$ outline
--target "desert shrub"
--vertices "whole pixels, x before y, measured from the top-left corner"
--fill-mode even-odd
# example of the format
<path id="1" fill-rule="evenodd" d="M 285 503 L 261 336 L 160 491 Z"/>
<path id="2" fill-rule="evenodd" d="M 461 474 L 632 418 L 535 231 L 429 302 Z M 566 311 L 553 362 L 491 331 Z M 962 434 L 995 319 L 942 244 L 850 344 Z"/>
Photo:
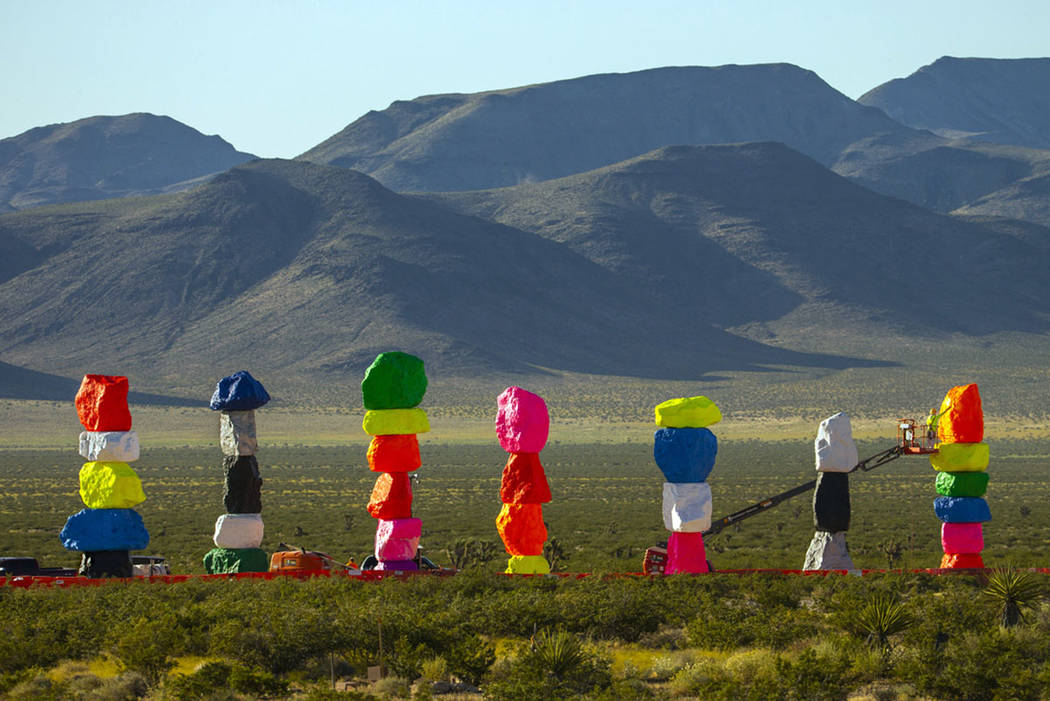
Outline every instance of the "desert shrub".
<path id="1" fill-rule="evenodd" d="M 982 593 L 997 607 L 999 624 L 1004 627 L 1012 627 L 1024 621 L 1025 614 L 1035 608 L 1045 594 L 1044 580 L 1032 573 L 1004 568 L 995 568 L 988 580 L 988 584 Z"/>
<path id="2" fill-rule="evenodd" d="M 506 664 L 494 669 L 486 689 L 486 696 L 495 699 L 521 700 L 561 698 L 569 698 L 592 692 L 599 692 L 610 688 L 613 682 L 610 670 L 610 661 L 594 649 L 584 645 L 576 636 L 566 632 L 543 631 L 518 649 L 517 655 Z"/>
<path id="3" fill-rule="evenodd" d="M 181 643 L 182 635 L 172 614 L 168 613 L 152 618 L 142 617 L 130 620 L 128 624 L 114 631 L 114 652 L 124 668 L 141 674 L 151 686 L 156 685 L 164 674 L 175 664 L 173 658 L 183 651 Z"/>
<path id="4" fill-rule="evenodd" d="M 802 652 L 796 660 L 792 661 L 782 656 L 777 658 L 774 667 L 779 686 L 778 697 L 788 699 L 803 701 L 814 701 L 844 699 L 849 691 L 850 676 L 848 659 L 843 655 L 818 655 L 811 647 Z"/>
<path id="5" fill-rule="evenodd" d="M 406 699 L 410 697 L 411 689 L 408 679 L 396 676 L 389 676 L 374 683 L 371 690 L 376 696 L 386 699 Z"/>
<path id="6" fill-rule="evenodd" d="M 703 648 L 732 649 L 757 645 L 769 647 L 781 648 L 814 635 L 819 630 L 818 619 L 809 611 L 781 606 L 760 607 L 752 602 L 727 600 L 715 601 L 708 600 L 700 607 L 698 615 L 686 626 L 688 639 L 692 645 Z"/>
<path id="7" fill-rule="evenodd" d="M 270 673 L 220 661 L 210 661 L 201 664 L 192 674 L 174 676 L 165 683 L 165 692 L 177 701 L 191 701 L 199 699 L 214 699 L 216 694 L 225 692 L 228 697 L 234 692 L 249 694 L 256 696 L 273 696 L 287 692 L 288 684 L 276 678 Z"/>
<path id="8" fill-rule="evenodd" d="M 91 690 L 74 697 L 82 701 L 131 701 L 145 697 L 150 689 L 146 679 L 141 675 L 135 672 L 129 672 L 110 678 L 102 680 L 100 684 Z"/>

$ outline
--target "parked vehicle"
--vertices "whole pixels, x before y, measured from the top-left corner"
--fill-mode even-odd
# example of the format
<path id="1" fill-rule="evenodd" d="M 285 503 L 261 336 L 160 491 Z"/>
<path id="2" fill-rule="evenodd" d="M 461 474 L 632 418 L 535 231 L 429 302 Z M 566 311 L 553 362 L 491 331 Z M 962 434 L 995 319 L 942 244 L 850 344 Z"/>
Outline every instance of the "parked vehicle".
<path id="1" fill-rule="evenodd" d="M 11 576 L 34 576 L 57 577 L 68 577 L 79 576 L 76 568 L 52 567 L 41 567 L 36 559 L 31 557 L 0 557 L 0 576 L 6 577 Z"/>
<path id="2" fill-rule="evenodd" d="M 133 568 L 133 576 L 156 576 L 171 575 L 171 570 L 164 557 L 156 555 L 132 555 L 131 560 Z"/>

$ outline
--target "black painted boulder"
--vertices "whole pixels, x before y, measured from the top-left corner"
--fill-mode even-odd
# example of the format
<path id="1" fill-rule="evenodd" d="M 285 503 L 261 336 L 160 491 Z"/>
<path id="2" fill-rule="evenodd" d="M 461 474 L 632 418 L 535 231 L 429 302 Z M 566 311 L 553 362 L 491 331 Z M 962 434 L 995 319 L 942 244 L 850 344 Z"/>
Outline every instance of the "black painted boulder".
<path id="1" fill-rule="evenodd" d="M 258 467 L 257 459 L 253 455 L 241 456 L 224 456 L 223 465 L 225 477 L 225 487 L 223 499 L 227 514 L 254 514 L 261 513 L 261 489 L 262 481 Z"/>
<path id="2" fill-rule="evenodd" d="M 849 477 L 848 473 L 822 472 L 818 474 L 813 501 L 814 518 L 815 530 L 833 533 L 845 531 L 849 529 L 851 511 L 849 487 Z"/>
<path id="3" fill-rule="evenodd" d="M 92 551 L 83 553 L 79 574 L 89 578 L 107 578 L 111 577 L 126 578 L 133 576 L 133 567 L 128 550 L 120 550 L 118 551 Z"/>

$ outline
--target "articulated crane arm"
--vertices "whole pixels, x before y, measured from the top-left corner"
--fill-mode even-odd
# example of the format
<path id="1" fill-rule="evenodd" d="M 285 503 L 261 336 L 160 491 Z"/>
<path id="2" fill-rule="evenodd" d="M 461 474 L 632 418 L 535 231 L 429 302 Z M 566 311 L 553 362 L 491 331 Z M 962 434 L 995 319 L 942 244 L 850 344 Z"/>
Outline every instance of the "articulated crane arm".
<path id="1" fill-rule="evenodd" d="M 812 480 L 723 517 L 713 522 L 711 527 L 702 534 L 706 536 L 717 534 L 727 527 L 758 514 L 766 511 L 795 496 L 805 493 L 815 488 L 817 480 Z M 850 473 L 858 471 L 869 471 L 881 466 L 898 458 L 905 454 L 905 449 L 899 444 L 861 461 L 851 469 Z"/>

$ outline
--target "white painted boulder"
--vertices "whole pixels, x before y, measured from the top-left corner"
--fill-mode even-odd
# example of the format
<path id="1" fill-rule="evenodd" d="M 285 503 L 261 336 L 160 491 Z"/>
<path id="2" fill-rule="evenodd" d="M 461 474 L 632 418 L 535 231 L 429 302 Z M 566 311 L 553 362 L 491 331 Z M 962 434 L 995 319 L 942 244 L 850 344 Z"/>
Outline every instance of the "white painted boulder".
<path id="1" fill-rule="evenodd" d="M 213 542 L 219 548 L 235 549 L 258 548 L 262 543 L 264 532 L 263 522 L 260 514 L 224 514 L 216 520 Z"/>
<path id="2" fill-rule="evenodd" d="M 853 440 L 850 419 L 847 414 L 840 412 L 821 422 L 814 444 L 816 461 L 816 470 L 823 472 L 850 472 L 859 462 L 858 450 Z"/>
<path id="3" fill-rule="evenodd" d="M 88 461 L 129 463 L 137 460 L 140 456 L 140 447 L 136 432 L 130 431 L 81 432 L 79 439 L 79 454 Z"/>
<path id="4" fill-rule="evenodd" d="M 663 515 L 665 528 L 673 532 L 700 533 L 710 528 L 712 520 L 712 499 L 710 487 L 707 482 L 689 483 L 675 483 L 665 482 L 663 489 Z"/>

